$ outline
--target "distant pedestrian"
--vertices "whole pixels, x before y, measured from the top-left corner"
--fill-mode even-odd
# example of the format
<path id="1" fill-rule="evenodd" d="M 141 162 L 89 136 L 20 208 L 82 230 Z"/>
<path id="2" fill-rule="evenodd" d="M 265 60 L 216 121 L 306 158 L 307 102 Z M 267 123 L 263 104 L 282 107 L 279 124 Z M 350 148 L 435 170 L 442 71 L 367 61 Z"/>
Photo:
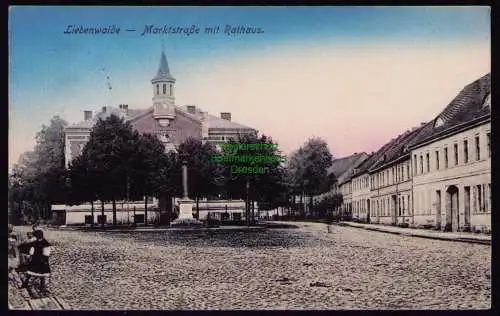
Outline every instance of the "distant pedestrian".
<path id="1" fill-rule="evenodd" d="M 22 285 L 21 288 L 27 288 L 30 278 L 34 276 L 40 278 L 40 290 L 45 293 L 49 292 L 46 286 L 46 278 L 50 276 L 50 271 L 49 258 L 51 250 L 51 245 L 44 237 L 44 233 L 40 230 L 36 230 L 33 234 L 36 240 L 32 242 L 29 252 L 31 259 L 26 269 L 27 276 Z"/>

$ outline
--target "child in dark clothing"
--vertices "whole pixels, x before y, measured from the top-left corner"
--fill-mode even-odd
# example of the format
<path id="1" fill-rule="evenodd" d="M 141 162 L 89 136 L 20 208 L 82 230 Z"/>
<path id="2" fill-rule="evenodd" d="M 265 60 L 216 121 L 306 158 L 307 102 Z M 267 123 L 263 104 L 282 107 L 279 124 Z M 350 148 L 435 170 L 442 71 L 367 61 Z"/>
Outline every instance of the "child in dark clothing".
<path id="1" fill-rule="evenodd" d="M 46 278 L 50 276 L 51 269 L 50 271 L 49 259 L 51 248 L 51 244 L 45 239 L 42 230 L 36 230 L 33 234 L 36 239 L 35 241 L 31 242 L 29 252 L 31 259 L 29 263 L 27 264 L 26 269 L 27 276 L 23 283 L 21 288 L 27 288 L 29 280 L 33 276 L 40 277 L 41 281 L 41 286 L 40 291 L 47 293 L 48 291 L 46 285 Z"/>

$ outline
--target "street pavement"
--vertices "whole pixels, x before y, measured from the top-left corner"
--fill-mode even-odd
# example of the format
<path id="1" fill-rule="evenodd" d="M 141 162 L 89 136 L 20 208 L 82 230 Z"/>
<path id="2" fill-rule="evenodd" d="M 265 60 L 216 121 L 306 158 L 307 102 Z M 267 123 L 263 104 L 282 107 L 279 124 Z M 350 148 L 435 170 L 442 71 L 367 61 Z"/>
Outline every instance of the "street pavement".
<path id="1" fill-rule="evenodd" d="M 64 300 L 74 309 L 140 309 L 147 310 L 176 309 L 454 309 L 489 309 L 491 290 L 491 247 L 487 245 L 452 242 L 376 232 L 352 227 L 332 226 L 329 234 L 324 223 L 295 223 L 299 229 L 269 229 L 263 232 L 205 232 L 201 234 L 177 232 L 137 232 L 133 233 L 68 231 L 48 230 L 45 237 L 54 245 L 51 263 L 53 273 L 50 288 L 53 293 Z M 26 230 L 31 228 L 17 226 L 15 230 Z"/>

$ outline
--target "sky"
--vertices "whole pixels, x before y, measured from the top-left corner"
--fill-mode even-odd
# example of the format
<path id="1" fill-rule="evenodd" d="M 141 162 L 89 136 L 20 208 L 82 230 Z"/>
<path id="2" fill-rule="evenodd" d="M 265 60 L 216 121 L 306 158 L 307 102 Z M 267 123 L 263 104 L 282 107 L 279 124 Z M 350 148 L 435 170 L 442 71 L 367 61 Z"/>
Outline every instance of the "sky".
<path id="1" fill-rule="evenodd" d="M 9 167 L 13 165 L 23 152 L 33 149 L 36 133 L 57 114 L 70 123 L 83 121 L 83 110 L 99 111 L 104 105 L 128 104 L 130 109 L 151 107 L 153 90 L 150 81 L 158 69 L 161 51 L 165 51 L 171 72 L 176 79 L 175 93 L 177 105 L 192 104 L 214 115 L 231 111 L 233 121 L 252 127 L 273 138 L 286 155 L 298 148 L 310 137 L 321 137 L 327 142 L 334 157 L 344 157 L 354 153 L 375 151 L 392 138 L 421 123 L 434 119 L 464 86 L 490 72 L 490 7 L 352 7 L 346 6 L 328 7 L 89 7 L 11 6 L 9 12 Z M 66 29 L 80 26 L 120 28 L 119 34 L 65 34 Z M 149 25 L 198 29 L 199 33 L 161 34 L 141 34 Z M 234 28 L 240 26 L 262 31 L 246 34 L 225 33 L 227 26 Z M 221 27 L 218 34 L 205 34 L 206 27 Z"/>

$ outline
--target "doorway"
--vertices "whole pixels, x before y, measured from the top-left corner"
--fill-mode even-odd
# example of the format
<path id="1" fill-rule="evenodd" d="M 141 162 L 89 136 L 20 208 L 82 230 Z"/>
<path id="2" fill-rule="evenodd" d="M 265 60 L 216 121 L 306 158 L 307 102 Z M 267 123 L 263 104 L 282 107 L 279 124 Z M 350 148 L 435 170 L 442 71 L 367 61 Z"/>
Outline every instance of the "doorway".
<path id="1" fill-rule="evenodd" d="M 468 186 L 466 187 L 464 187 L 464 231 L 470 231 L 470 199 L 471 201 L 470 187 Z"/>
<path id="2" fill-rule="evenodd" d="M 459 194 L 457 186 L 452 185 L 447 189 L 446 206 L 446 222 L 445 231 L 458 231 L 459 219 L 459 211 L 458 213 L 459 207 L 458 202 Z"/>
<path id="3" fill-rule="evenodd" d="M 441 190 L 436 190 L 436 200 L 435 204 L 436 214 L 436 229 L 441 229 L 441 218 L 442 214 L 441 209 L 441 201 L 442 203 L 441 196 Z"/>
<path id="4" fill-rule="evenodd" d="M 370 223 L 370 201 L 368 198 L 367 203 L 367 223 Z"/>
<path id="5" fill-rule="evenodd" d="M 397 197 L 396 195 L 392 195 L 391 211 L 392 217 L 392 224 L 395 225 L 397 224 Z"/>

